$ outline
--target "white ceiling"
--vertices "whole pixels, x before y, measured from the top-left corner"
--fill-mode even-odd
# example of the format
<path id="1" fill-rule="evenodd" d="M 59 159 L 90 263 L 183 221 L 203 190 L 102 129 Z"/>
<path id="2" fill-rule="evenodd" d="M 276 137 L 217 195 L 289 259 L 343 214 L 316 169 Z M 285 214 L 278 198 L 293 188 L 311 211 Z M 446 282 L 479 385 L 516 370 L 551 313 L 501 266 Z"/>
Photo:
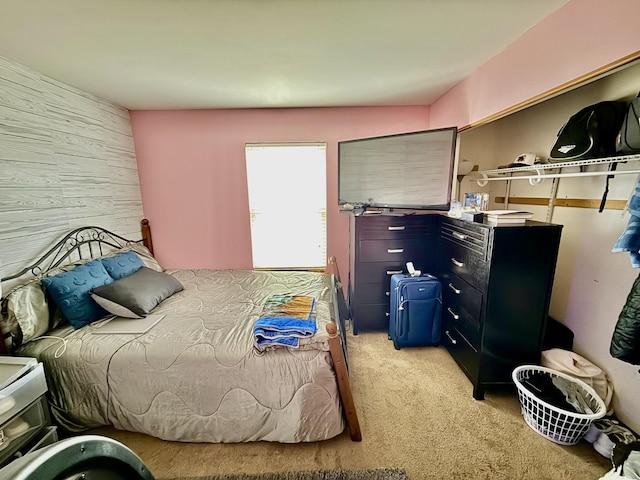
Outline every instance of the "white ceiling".
<path id="1" fill-rule="evenodd" d="M 305 107 L 380 105 L 428 105 L 499 52 L 537 23 L 563 5 L 565 0 L 0 0 L 0 55 L 54 78 L 132 110 L 153 109 Z"/>

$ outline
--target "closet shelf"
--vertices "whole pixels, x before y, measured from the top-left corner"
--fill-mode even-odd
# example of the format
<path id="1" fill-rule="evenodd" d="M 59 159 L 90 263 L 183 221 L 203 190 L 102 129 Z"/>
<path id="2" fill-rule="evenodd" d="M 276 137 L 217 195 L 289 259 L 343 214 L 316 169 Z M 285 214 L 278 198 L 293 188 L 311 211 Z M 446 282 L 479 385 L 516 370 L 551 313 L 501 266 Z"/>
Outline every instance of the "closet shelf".
<path id="1" fill-rule="evenodd" d="M 628 170 L 613 170 L 581 171 L 575 172 L 561 173 L 561 169 L 570 167 L 574 168 L 595 165 L 608 165 L 633 161 L 640 161 L 640 154 L 620 156 L 563 162 L 538 164 L 531 166 L 487 170 L 476 172 L 481 177 L 475 179 L 476 183 L 481 187 L 486 186 L 487 182 L 491 181 L 518 180 L 529 180 L 530 185 L 536 185 L 542 182 L 546 178 L 580 177 L 625 174 L 640 174 L 640 169 Z M 528 175 L 531 171 L 534 174 Z"/>

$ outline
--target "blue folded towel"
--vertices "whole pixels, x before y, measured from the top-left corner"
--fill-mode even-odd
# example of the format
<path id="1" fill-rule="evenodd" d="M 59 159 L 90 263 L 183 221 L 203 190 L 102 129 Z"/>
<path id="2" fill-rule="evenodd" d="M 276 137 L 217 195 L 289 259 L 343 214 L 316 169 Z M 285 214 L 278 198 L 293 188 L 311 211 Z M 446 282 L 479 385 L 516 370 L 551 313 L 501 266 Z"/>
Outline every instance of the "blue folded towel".
<path id="1" fill-rule="evenodd" d="M 280 294 L 270 296 L 265 303 L 262 314 L 254 324 L 253 331 L 258 346 L 277 345 L 292 347 L 298 347 L 300 338 L 305 338 L 313 336 L 317 330 L 314 314 L 315 298 L 310 296 L 298 295 L 284 295 Z"/>

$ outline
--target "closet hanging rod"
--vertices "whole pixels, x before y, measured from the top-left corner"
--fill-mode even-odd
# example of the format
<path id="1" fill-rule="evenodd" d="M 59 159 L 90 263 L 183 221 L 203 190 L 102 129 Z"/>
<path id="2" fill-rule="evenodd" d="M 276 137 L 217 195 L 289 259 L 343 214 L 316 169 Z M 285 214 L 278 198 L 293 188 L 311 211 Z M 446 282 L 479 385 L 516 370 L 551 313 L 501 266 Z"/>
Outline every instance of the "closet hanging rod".
<path id="1" fill-rule="evenodd" d="M 567 178 L 574 177 L 619 175 L 628 174 L 640 174 L 640 170 L 617 170 L 613 171 L 598 171 L 580 172 L 564 173 L 542 174 L 534 175 L 512 176 L 489 177 L 480 172 L 481 178 L 474 179 L 480 187 L 486 186 L 487 182 L 492 181 L 519 180 L 528 180 L 533 185 L 541 183 L 546 178 Z"/>
<path id="2" fill-rule="evenodd" d="M 596 158 L 590 159 L 576 160 L 564 162 L 543 163 L 526 166 L 511 168 L 503 168 L 488 170 L 484 170 L 477 173 L 491 175 L 503 175 L 512 172 L 538 172 L 544 170 L 578 167 L 597 165 L 604 165 L 614 163 L 622 163 L 632 161 L 640 161 L 640 154 L 630 154 L 611 157 Z"/>

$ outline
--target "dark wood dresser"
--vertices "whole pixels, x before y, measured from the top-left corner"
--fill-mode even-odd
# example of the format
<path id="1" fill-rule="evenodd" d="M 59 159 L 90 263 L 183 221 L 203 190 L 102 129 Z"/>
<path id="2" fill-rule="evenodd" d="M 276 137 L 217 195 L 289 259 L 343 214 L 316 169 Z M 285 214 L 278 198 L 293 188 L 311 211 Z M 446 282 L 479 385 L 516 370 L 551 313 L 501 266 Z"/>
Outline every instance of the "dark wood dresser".
<path id="1" fill-rule="evenodd" d="M 465 222 L 438 213 L 406 216 L 366 215 L 350 217 L 350 237 L 349 307 L 355 335 L 363 331 L 387 331 L 389 318 L 389 294 L 390 276 L 394 273 L 406 273 L 405 262 L 410 261 L 424 273 L 433 273 L 441 280 L 443 289 L 442 343 L 473 384 L 473 397 L 482 400 L 486 386 L 512 384 L 511 372 L 518 365 L 539 362 L 546 325 L 562 226 L 532 221 L 523 224 L 494 226 L 484 223 Z"/>
<path id="2" fill-rule="evenodd" d="M 530 221 L 522 225 L 493 226 L 442 217 L 439 234 L 436 274 L 443 283 L 443 343 L 473 384 L 473 397 L 483 399 L 485 386 L 512 383 L 511 372 L 518 365 L 539 363 L 549 306 L 562 226 Z"/>
<path id="3" fill-rule="evenodd" d="M 350 216 L 350 250 L 349 303 L 354 335 L 361 330 L 388 330 L 389 316 L 389 292 L 390 278 L 392 274 L 406 272 L 406 262 L 412 261 L 416 269 L 426 272 L 432 270 L 436 260 L 437 231 L 438 215 L 416 215 L 394 216 L 381 214 Z"/>

